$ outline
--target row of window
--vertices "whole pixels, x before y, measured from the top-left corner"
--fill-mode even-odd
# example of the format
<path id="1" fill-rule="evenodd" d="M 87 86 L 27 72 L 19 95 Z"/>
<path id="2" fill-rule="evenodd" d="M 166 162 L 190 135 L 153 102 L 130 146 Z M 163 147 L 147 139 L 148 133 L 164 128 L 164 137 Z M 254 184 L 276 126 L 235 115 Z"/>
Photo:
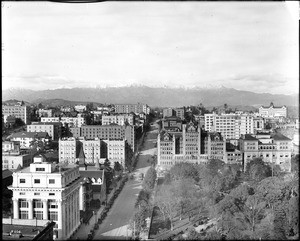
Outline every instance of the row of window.
<path id="1" fill-rule="evenodd" d="M 55 179 L 49 179 L 49 184 L 55 184 Z M 40 179 L 34 179 L 34 183 L 36 184 L 40 184 Z M 20 183 L 26 183 L 26 179 L 20 179 Z M 43 169 L 45 168 L 40 168 Z"/>
<path id="2" fill-rule="evenodd" d="M 54 211 L 50 211 L 49 213 L 48 211 L 48 216 L 50 220 L 57 221 L 58 221 L 58 212 Z M 22 219 L 28 219 L 29 217 L 29 212 L 27 211 L 22 210 L 20 211 L 19 212 L 19 218 Z M 43 211 L 34 211 L 33 216 L 35 218 L 38 220 L 43 220 Z"/>

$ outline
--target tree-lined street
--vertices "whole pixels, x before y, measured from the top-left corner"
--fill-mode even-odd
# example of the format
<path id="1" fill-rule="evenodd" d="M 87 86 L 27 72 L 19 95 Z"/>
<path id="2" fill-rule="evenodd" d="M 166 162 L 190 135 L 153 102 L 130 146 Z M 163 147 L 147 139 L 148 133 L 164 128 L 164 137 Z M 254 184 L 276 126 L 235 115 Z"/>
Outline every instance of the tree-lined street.
<path id="1" fill-rule="evenodd" d="M 150 131 L 146 135 L 144 140 L 144 144 L 141 145 L 139 152 L 136 168 L 133 174 L 135 179 L 130 179 L 125 185 L 122 191 L 117 198 L 114 203 L 107 216 L 100 226 L 95 234 L 93 239 L 97 240 L 112 239 L 117 239 L 119 238 L 124 239 L 127 237 L 131 237 L 131 230 L 127 228 L 130 220 L 134 212 L 136 199 L 139 193 L 142 188 L 142 181 L 138 178 L 141 172 L 145 175 L 147 171 L 151 165 L 151 160 L 154 155 L 156 155 L 156 149 L 155 145 L 157 138 L 158 133 L 157 126 L 152 125 Z"/>

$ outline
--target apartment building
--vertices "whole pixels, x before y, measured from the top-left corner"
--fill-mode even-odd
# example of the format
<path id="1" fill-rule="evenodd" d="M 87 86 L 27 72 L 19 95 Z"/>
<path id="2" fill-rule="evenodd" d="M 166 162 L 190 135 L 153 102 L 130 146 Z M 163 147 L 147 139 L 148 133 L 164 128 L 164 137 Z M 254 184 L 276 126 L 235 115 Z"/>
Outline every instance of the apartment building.
<path id="1" fill-rule="evenodd" d="M 130 125 L 124 125 L 122 126 L 114 124 L 109 124 L 111 125 L 90 125 L 82 126 L 80 131 L 81 135 L 87 139 L 92 139 L 97 138 L 105 140 L 114 139 L 120 140 L 121 139 L 125 139 L 131 147 L 134 152 L 135 148 L 135 127 Z"/>
<path id="2" fill-rule="evenodd" d="M 79 200 L 79 193 L 81 178 L 79 172 L 79 167 L 76 165 L 58 165 L 46 162 L 43 156 L 38 156 L 34 158 L 34 162 L 28 167 L 14 173 L 13 174 L 13 185 L 8 187 L 13 193 L 13 218 L 12 222 L 16 223 L 18 221 L 21 223 L 36 223 L 36 225 L 46 224 L 49 220 L 53 220 L 56 223 L 54 227 L 54 238 L 60 240 L 66 240 L 77 230 L 80 225 Z"/>
<path id="3" fill-rule="evenodd" d="M 4 125 L 6 128 L 10 128 L 13 127 L 14 123 L 15 125 L 16 118 L 15 116 L 9 115 L 10 116 L 4 115 L 3 118 Z"/>
<path id="4" fill-rule="evenodd" d="M 3 142 L 2 143 L 2 170 L 8 169 L 10 170 L 14 170 L 18 168 L 27 167 L 32 161 L 31 155 L 23 153 L 20 148 L 20 143 L 15 141 L 5 141 Z"/>
<path id="5" fill-rule="evenodd" d="M 34 146 L 36 142 L 42 143 L 44 146 L 50 139 L 50 137 L 47 132 L 28 132 L 22 131 L 24 132 L 19 132 L 11 134 L 8 138 L 11 141 L 15 141 L 20 143 L 20 148 L 23 149 L 29 149 Z"/>
<path id="6" fill-rule="evenodd" d="M 63 125 L 68 124 L 69 127 L 81 127 L 81 126 L 86 124 L 85 118 L 80 114 L 79 114 L 75 117 L 61 117 L 61 120 L 60 120 Z"/>
<path id="7" fill-rule="evenodd" d="M 15 118 L 20 118 L 25 124 L 29 124 L 30 122 L 30 108 L 29 106 L 21 105 L 2 105 L 2 112 L 3 116 L 7 116 L 11 115 L 17 117 Z"/>
<path id="8" fill-rule="evenodd" d="M 27 125 L 27 132 L 47 132 L 52 139 L 53 140 L 57 140 L 60 136 L 61 138 L 62 127 L 62 123 L 58 122 L 34 122 L 30 125 Z"/>
<path id="9" fill-rule="evenodd" d="M 143 112 L 148 115 L 150 112 L 150 108 L 147 104 L 143 104 L 139 103 L 137 104 L 115 104 L 115 113 L 121 113 L 119 114 L 126 113 L 131 113 L 129 112 L 139 113 Z"/>
<path id="10" fill-rule="evenodd" d="M 81 127 L 81 126 L 86 124 L 85 118 L 80 114 L 79 114 L 75 117 L 70 117 L 66 116 L 60 117 L 41 117 L 41 122 L 44 123 L 56 123 L 60 122 L 63 125 L 67 124 L 68 126 L 72 128 L 75 127 Z"/>
<path id="11" fill-rule="evenodd" d="M 207 162 L 209 158 L 207 154 L 201 154 L 201 129 L 196 125 L 191 122 L 190 123 L 182 125 L 182 131 L 170 131 L 162 130 L 159 134 L 157 140 L 157 144 L 158 152 L 157 156 L 159 169 L 168 169 L 178 162 L 182 162 L 199 163 Z"/>
<path id="12" fill-rule="evenodd" d="M 173 116 L 171 117 L 166 117 L 163 119 L 162 120 L 162 128 L 168 131 L 181 131 L 182 129 L 182 120 L 180 118 Z"/>
<path id="13" fill-rule="evenodd" d="M 119 162 L 125 168 L 125 163 L 127 159 L 132 157 L 131 152 L 132 154 L 131 148 L 124 139 L 120 140 L 101 140 L 97 138 L 89 140 L 83 137 L 76 138 L 72 137 L 73 138 L 64 138 L 59 140 L 59 161 L 61 162 L 76 163 L 81 158 L 83 158 L 85 163 L 90 164 L 95 164 L 106 159 L 110 161 L 113 168 L 115 162 Z"/>
<path id="14" fill-rule="evenodd" d="M 175 108 L 174 111 L 175 111 L 175 115 L 182 120 L 186 119 L 185 118 L 185 108 Z"/>
<path id="15" fill-rule="evenodd" d="M 82 112 L 86 111 L 87 109 L 86 105 L 75 105 L 74 107 L 75 111 Z"/>
<path id="16" fill-rule="evenodd" d="M 164 109 L 163 110 L 163 118 L 166 119 L 164 118 L 169 117 L 176 116 L 176 114 L 175 110 L 174 110 L 171 108 L 166 108 Z"/>
<path id="17" fill-rule="evenodd" d="M 129 153 L 129 147 L 125 139 L 121 140 L 104 140 L 102 141 L 106 144 L 106 148 L 107 158 L 111 163 L 112 168 L 113 167 L 115 162 L 119 162 L 125 169 L 125 162 L 130 158 Z"/>
<path id="18" fill-rule="evenodd" d="M 239 149 L 242 153 L 244 164 L 244 171 L 248 162 L 255 158 L 262 158 L 266 162 L 270 164 L 275 164 L 280 166 L 282 170 L 291 172 L 291 166 L 292 144 L 292 140 L 283 135 L 278 133 L 274 134 L 262 133 L 258 133 L 255 135 L 248 135 L 250 134 L 242 135 L 239 141 Z"/>
<path id="19" fill-rule="evenodd" d="M 135 123 L 135 114 L 133 113 L 134 114 L 120 115 L 102 115 L 102 125 L 109 125 L 113 123 L 119 125 L 124 125 L 128 123 L 130 125 L 134 125 Z"/>
<path id="20" fill-rule="evenodd" d="M 263 106 L 259 107 L 259 114 L 261 117 L 268 118 L 278 118 L 282 117 L 286 118 L 287 116 L 287 107 L 284 105 L 279 107 L 275 107 L 273 103 L 271 101 L 270 106 L 267 107 Z"/>
<path id="21" fill-rule="evenodd" d="M 52 117 L 53 115 L 53 109 L 38 109 L 38 113 L 39 117 Z"/>
<path id="22" fill-rule="evenodd" d="M 41 117 L 41 122 L 44 123 L 50 123 L 54 122 L 55 123 L 60 122 L 60 117 Z"/>
<path id="23" fill-rule="evenodd" d="M 227 139 L 237 139 L 243 134 L 253 134 L 254 132 L 254 117 L 250 115 L 244 114 L 239 115 L 235 114 L 223 114 L 219 115 L 214 113 L 212 114 L 206 114 L 204 115 L 205 121 L 205 129 L 206 131 L 215 132 L 219 132 Z"/>

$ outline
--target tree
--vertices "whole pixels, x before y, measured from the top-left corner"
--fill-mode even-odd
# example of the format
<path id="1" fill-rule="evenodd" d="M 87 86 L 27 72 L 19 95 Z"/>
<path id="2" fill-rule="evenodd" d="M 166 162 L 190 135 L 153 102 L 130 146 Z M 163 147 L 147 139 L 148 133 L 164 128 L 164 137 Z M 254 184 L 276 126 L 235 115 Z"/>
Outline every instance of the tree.
<path id="1" fill-rule="evenodd" d="M 267 177 L 273 176 L 272 175 L 272 171 L 271 167 L 264 162 L 263 161 L 261 158 L 256 158 L 247 163 L 246 171 L 246 175 L 249 180 L 253 181 L 258 182 Z"/>
<path id="2" fill-rule="evenodd" d="M 23 126 L 25 125 L 24 121 L 20 118 L 16 118 L 15 120 L 14 127 L 18 127 Z"/>
<path id="3" fill-rule="evenodd" d="M 208 171 L 209 171 L 211 175 L 215 176 L 216 175 L 223 170 L 224 166 L 225 163 L 222 161 L 218 159 L 210 159 L 206 167 Z"/>
<path id="4" fill-rule="evenodd" d="M 123 169 L 122 165 L 118 162 L 114 162 L 114 170 L 115 172 L 119 172 L 123 170 Z"/>
<path id="5" fill-rule="evenodd" d="M 189 209 L 195 196 L 196 190 L 195 186 L 195 182 L 193 179 L 189 178 L 190 179 L 177 180 L 172 183 L 172 189 L 173 196 L 177 203 L 180 214 L 180 221 L 182 218 L 182 214 L 184 213 L 185 209 Z"/>
<path id="6" fill-rule="evenodd" d="M 296 174 L 299 174 L 299 154 L 295 155 L 293 158 L 292 156 L 291 163 L 291 168 L 292 172 L 296 172 Z"/>
<path id="7" fill-rule="evenodd" d="M 167 218 L 170 221 L 171 225 L 171 230 L 173 230 L 173 220 L 177 213 L 178 207 L 177 202 L 178 201 L 174 199 L 172 194 L 172 186 L 168 185 L 162 185 L 160 189 L 158 190 L 155 201 L 155 205 L 159 208 L 163 215 L 165 222 Z"/>
<path id="8" fill-rule="evenodd" d="M 193 228 L 189 229 L 186 240 L 198 240 L 202 239 L 202 236 L 194 229 L 196 228 Z"/>
<path id="9" fill-rule="evenodd" d="M 286 196 L 287 192 L 284 190 L 287 188 L 286 183 L 282 182 L 284 181 L 277 177 L 269 177 L 262 180 L 255 189 L 255 193 L 259 196 L 261 200 L 264 200 L 267 204 L 269 208 L 273 209 L 285 199 L 287 198 Z"/>
<path id="10" fill-rule="evenodd" d="M 184 163 L 177 163 L 173 166 L 171 167 L 170 171 L 170 175 L 172 180 L 181 180 L 187 178 L 192 178 L 197 181 L 198 181 L 198 172 L 194 164 L 189 163 L 185 162 L 187 163 L 182 162 Z"/>
<path id="11" fill-rule="evenodd" d="M 150 193 L 147 191 L 143 189 L 139 192 L 139 194 L 135 204 L 135 208 L 140 208 L 142 206 L 147 206 L 149 205 Z"/>
<path id="12" fill-rule="evenodd" d="M 227 110 L 228 106 L 225 102 L 224 107 L 225 113 L 227 113 Z"/>
<path id="13" fill-rule="evenodd" d="M 37 107 L 39 109 L 44 109 L 46 107 L 41 103 L 39 103 Z"/>
<path id="14" fill-rule="evenodd" d="M 146 227 L 147 223 L 146 222 L 146 213 L 144 209 L 139 209 L 138 211 L 137 209 L 133 216 L 130 220 L 129 225 L 129 229 L 130 229 L 134 232 L 133 236 L 135 237 L 137 233 L 138 236 L 142 230 L 143 231 Z"/>
<path id="15" fill-rule="evenodd" d="M 146 173 L 145 177 L 143 181 L 143 184 L 142 185 L 144 190 L 150 190 L 154 188 L 155 182 L 157 177 L 156 170 L 155 171 L 154 167 L 150 167 Z"/>

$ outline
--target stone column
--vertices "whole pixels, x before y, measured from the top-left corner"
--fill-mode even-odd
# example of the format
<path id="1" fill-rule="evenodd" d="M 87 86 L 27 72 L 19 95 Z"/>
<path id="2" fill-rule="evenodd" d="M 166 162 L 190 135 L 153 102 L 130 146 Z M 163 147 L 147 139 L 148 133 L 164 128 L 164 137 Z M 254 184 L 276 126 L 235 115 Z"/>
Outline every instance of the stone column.
<path id="1" fill-rule="evenodd" d="M 49 200 L 45 199 L 43 201 L 43 220 L 48 220 L 48 201 Z"/>
<path id="2" fill-rule="evenodd" d="M 62 218 L 63 204 L 63 200 L 58 200 L 58 219 L 57 223 L 58 225 L 58 229 L 62 229 Z"/>
<path id="3" fill-rule="evenodd" d="M 15 219 L 19 219 L 19 200 L 16 198 L 14 198 L 13 201 L 13 218 Z"/>
<path id="4" fill-rule="evenodd" d="M 26 200 L 28 201 L 29 207 L 28 212 L 29 216 L 28 214 L 28 219 L 33 219 L 33 200 L 31 199 Z"/>

